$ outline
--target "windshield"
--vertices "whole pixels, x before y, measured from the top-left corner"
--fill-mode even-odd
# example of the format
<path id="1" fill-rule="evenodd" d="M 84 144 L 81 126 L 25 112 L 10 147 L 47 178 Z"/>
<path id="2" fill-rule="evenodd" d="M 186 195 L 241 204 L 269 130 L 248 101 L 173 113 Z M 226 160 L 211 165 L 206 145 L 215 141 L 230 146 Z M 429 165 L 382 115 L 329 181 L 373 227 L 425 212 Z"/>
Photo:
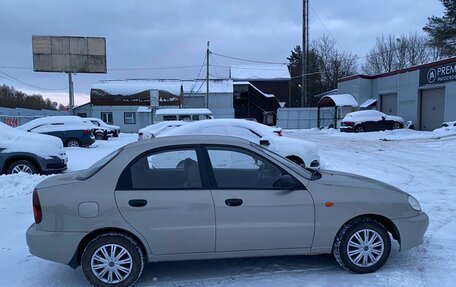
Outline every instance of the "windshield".
<path id="1" fill-rule="evenodd" d="M 312 172 L 306 169 L 290 160 L 284 161 L 286 162 L 280 161 L 282 162 L 290 168 L 303 175 L 306 179 L 311 180 L 312 180 Z M 284 157 L 270 150 L 252 142 L 250 144 L 254 147 L 266 153 L 270 156 L 276 159 L 284 159 Z"/>
<path id="2" fill-rule="evenodd" d="M 94 164 L 87 169 L 80 172 L 78 176 L 77 177 L 78 180 L 86 180 L 94 175 L 99 171 L 113 159 L 123 150 L 123 147 L 122 147 L 104 157 Z"/>

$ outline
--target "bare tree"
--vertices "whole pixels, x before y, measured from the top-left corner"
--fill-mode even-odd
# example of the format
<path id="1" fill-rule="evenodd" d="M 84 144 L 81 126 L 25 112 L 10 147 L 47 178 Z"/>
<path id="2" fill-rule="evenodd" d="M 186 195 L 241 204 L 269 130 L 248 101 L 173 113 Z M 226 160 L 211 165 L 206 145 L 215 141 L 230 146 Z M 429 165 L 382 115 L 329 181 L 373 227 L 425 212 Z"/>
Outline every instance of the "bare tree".
<path id="1" fill-rule="evenodd" d="M 362 68 L 362 72 L 369 74 L 377 74 L 389 72 L 429 62 L 439 58 L 439 52 L 434 48 L 429 45 L 429 38 L 415 32 L 407 35 L 403 35 L 399 37 L 392 35 L 387 36 L 383 35 L 377 38 L 375 46 L 370 51 Z"/>
<path id="2" fill-rule="evenodd" d="M 327 91 L 333 89 L 337 88 L 338 79 L 357 73 L 357 55 L 350 53 L 351 52 L 339 51 L 336 47 L 336 42 L 327 36 L 324 36 L 311 42 L 311 49 L 317 57 L 318 70 L 321 75 L 321 81 Z"/>

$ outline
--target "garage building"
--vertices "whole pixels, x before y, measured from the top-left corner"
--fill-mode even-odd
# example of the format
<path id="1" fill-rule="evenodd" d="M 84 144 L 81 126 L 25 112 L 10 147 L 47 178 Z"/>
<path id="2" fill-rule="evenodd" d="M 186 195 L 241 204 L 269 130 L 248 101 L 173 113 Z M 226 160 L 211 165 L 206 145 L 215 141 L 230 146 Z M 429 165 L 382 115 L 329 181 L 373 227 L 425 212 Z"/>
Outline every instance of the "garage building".
<path id="1" fill-rule="evenodd" d="M 452 121 L 456 120 L 456 57 L 452 58 L 417 66 L 388 73 L 370 76 L 366 75 L 355 75 L 340 79 L 338 83 L 338 93 L 353 95 L 360 105 L 360 108 L 375 108 L 387 114 L 401 116 L 404 120 L 413 122 L 416 129 L 425 130 L 429 131 L 438 128 L 445 121 Z"/>

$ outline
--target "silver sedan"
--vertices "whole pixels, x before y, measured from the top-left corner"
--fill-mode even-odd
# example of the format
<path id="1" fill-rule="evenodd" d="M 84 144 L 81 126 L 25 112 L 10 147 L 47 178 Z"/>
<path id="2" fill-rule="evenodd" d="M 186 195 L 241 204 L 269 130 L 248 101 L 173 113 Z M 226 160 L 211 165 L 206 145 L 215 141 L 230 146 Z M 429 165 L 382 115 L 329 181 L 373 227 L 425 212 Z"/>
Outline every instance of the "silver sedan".
<path id="1" fill-rule="evenodd" d="M 421 245 L 428 223 L 428 217 L 421 209 L 417 200 L 410 195 L 388 184 L 351 174 L 322 170 L 308 170 L 260 146 L 239 138 L 219 136 L 181 136 L 160 138 L 133 143 L 114 152 L 84 171 L 51 177 L 40 183 L 33 193 L 33 206 L 35 221 L 27 231 L 27 242 L 31 253 L 42 258 L 67 264 L 74 268 L 80 266 L 89 282 L 95 286 L 129 286 L 135 284 L 146 262 L 264 256 L 297 255 L 332 253 L 343 268 L 356 273 L 374 272 L 386 263 L 391 249 L 391 237 L 399 242 L 401 251 Z"/>

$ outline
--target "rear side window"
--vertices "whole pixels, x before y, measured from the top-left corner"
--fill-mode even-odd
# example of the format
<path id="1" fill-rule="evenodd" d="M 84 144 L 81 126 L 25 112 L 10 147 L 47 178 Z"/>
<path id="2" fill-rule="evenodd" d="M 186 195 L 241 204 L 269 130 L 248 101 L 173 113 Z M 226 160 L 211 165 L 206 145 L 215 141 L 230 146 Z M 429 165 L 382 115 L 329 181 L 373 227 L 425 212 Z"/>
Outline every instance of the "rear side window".
<path id="1" fill-rule="evenodd" d="M 170 150 L 155 152 L 151 154 L 145 155 L 136 160 L 130 167 L 131 185 L 131 189 L 147 190 L 168 189 L 188 189 L 201 188 L 202 186 L 199 166 L 196 149 L 178 149 L 174 150 Z"/>
<path id="2" fill-rule="evenodd" d="M 164 115 L 163 118 L 164 121 L 172 121 L 177 120 L 177 116 L 175 115 Z"/>

